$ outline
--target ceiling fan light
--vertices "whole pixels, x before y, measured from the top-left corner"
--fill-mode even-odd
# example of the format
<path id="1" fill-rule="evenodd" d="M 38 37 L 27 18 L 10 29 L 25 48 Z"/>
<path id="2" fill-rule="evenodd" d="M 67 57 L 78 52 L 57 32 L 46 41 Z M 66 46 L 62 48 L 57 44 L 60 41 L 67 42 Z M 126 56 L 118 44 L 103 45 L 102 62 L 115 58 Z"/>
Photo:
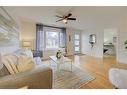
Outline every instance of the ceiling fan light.
<path id="1" fill-rule="evenodd" d="M 67 20 L 65 19 L 62 21 L 65 23 L 67 23 Z"/>

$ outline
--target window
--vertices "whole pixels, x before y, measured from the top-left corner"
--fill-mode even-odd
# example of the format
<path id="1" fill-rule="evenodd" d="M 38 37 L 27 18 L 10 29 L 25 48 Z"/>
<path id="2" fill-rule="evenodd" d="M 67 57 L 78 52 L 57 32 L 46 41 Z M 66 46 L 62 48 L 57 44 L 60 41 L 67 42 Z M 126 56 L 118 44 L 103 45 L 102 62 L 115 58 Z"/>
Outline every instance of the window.
<path id="1" fill-rule="evenodd" d="M 80 44 L 81 43 L 77 40 L 75 40 L 75 44 L 76 46 Z"/>
<path id="2" fill-rule="evenodd" d="M 59 46 L 59 32 L 48 32 L 47 30 L 46 35 L 46 48 L 58 48 Z"/>
<path id="3" fill-rule="evenodd" d="M 77 47 L 79 46 L 75 47 L 75 52 L 79 52 L 79 47 Z"/>
<path id="4" fill-rule="evenodd" d="M 79 34 L 75 34 L 75 39 L 78 40 L 79 40 Z"/>
<path id="5" fill-rule="evenodd" d="M 48 27 L 43 27 L 44 35 L 44 49 L 50 49 L 61 48 L 65 47 L 65 37 L 66 37 L 64 29 L 60 28 Z"/>
<path id="6" fill-rule="evenodd" d="M 45 26 L 41 24 L 37 24 L 36 27 L 36 50 L 42 51 L 46 49 L 50 49 L 61 48 L 65 48 L 66 42 L 66 29 L 64 28 L 55 27 L 51 26 Z"/>

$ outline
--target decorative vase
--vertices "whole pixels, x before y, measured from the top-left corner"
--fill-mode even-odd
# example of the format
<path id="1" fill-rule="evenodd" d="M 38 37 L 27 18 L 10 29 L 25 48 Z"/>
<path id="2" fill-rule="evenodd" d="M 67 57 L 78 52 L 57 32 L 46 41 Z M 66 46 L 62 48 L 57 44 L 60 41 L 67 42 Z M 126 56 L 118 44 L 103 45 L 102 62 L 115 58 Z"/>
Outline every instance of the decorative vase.
<path id="1" fill-rule="evenodd" d="M 60 59 L 62 55 L 62 53 L 59 49 L 56 54 L 57 59 Z"/>

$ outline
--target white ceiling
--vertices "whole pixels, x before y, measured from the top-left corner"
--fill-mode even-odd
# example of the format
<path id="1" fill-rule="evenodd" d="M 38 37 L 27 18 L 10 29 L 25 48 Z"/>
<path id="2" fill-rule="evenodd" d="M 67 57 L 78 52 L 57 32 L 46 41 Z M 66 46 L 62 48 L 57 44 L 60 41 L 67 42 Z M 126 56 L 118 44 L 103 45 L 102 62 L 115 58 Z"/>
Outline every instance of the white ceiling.
<path id="1" fill-rule="evenodd" d="M 79 29 L 83 29 L 92 28 L 98 26 L 105 25 L 105 27 L 110 27 L 112 25 L 116 25 L 118 24 L 120 19 L 127 16 L 127 7 L 89 7 L 81 7 L 83 6 L 77 7 L 65 7 L 67 6 L 59 7 L 41 7 L 37 6 L 39 7 L 6 7 L 4 8 L 10 11 L 13 11 L 20 19 L 26 21 L 30 21 L 38 23 L 41 23 L 49 25 L 53 25 L 63 27 L 67 27 Z M 73 14 L 72 17 L 76 17 L 78 19 L 75 21 L 69 21 L 68 24 L 64 24 L 63 22 L 57 22 L 55 21 L 59 18 L 55 17 L 55 15 L 64 15 L 68 13 L 71 12 Z"/>

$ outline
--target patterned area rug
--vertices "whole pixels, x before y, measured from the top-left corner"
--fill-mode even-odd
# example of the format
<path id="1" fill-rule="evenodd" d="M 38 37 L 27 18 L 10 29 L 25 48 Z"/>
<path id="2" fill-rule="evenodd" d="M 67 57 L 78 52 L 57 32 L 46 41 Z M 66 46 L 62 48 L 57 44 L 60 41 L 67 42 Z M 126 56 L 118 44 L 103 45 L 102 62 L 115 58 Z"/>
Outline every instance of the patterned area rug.
<path id="1" fill-rule="evenodd" d="M 55 67 L 52 65 L 47 65 L 50 66 L 53 70 L 53 89 L 76 89 L 80 88 L 81 85 L 84 84 L 82 85 L 86 84 L 95 79 L 96 78 L 88 73 L 89 72 L 83 71 L 79 68 L 73 65 L 72 68 L 73 68 L 71 73 L 70 69 L 71 71 L 70 64 L 64 64 L 60 66 L 61 68 L 60 67 L 60 72 L 57 71 L 56 66 Z"/>

